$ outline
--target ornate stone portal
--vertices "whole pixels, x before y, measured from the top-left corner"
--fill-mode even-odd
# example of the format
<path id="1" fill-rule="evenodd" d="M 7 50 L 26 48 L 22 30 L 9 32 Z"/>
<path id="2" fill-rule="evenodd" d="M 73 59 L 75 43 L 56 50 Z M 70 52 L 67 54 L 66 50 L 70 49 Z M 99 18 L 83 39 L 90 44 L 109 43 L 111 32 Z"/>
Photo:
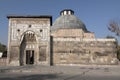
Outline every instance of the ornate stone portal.
<path id="1" fill-rule="evenodd" d="M 8 64 L 11 65 L 20 65 L 37 64 L 43 64 L 48 65 L 50 60 L 49 61 L 50 51 L 50 29 L 52 17 L 50 16 L 8 16 L 9 22 L 9 29 L 8 46 Z"/>
<path id="2" fill-rule="evenodd" d="M 74 15 L 74 11 L 68 9 L 60 12 L 60 17 L 58 17 L 52 25 L 52 17 L 50 16 L 8 16 L 9 22 L 9 26 L 8 45 L 8 51 L 7 64 L 13 66 L 26 65 L 68 65 L 93 64 L 117 64 L 116 47 L 116 40 L 114 39 L 96 39 L 94 33 L 87 30 L 87 29 L 84 23 L 75 16 Z"/>

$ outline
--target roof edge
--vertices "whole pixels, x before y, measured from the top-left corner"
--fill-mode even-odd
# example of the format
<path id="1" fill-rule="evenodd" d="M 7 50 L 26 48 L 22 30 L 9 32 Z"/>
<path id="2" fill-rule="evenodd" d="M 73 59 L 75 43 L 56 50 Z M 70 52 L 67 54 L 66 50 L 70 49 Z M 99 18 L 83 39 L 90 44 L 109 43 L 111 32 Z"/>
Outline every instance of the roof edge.
<path id="1" fill-rule="evenodd" d="M 8 20 L 10 18 L 52 18 L 52 16 L 50 15 L 9 15 L 7 16 Z"/>

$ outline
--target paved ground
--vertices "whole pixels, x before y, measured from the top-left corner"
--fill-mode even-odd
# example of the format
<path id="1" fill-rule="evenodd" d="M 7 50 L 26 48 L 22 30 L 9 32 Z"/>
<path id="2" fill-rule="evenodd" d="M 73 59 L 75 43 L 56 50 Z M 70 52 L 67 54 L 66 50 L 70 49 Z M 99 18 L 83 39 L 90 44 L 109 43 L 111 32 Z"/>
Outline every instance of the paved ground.
<path id="1" fill-rule="evenodd" d="M 76 66 L 78 67 L 74 66 L 69 67 L 71 66 L 31 66 L 15 67 L 0 67 L 0 80 L 120 80 L 120 65 L 116 66 Z"/>

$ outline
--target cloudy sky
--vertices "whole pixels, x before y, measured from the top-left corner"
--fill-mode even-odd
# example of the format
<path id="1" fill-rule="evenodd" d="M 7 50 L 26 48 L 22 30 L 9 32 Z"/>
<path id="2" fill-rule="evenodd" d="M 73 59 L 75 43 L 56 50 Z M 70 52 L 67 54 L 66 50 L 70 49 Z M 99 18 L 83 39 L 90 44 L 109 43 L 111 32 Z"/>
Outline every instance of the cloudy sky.
<path id="1" fill-rule="evenodd" d="M 52 15 L 53 17 L 53 23 L 58 16 L 59 18 L 59 12 L 64 9 L 70 9 L 74 10 L 75 14 L 86 26 L 89 31 L 94 32 L 97 38 L 103 38 L 109 35 L 115 36 L 114 34 L 110 32 L 107 28 L 107 26 L 110 20 L 120 20 L 120 0 L 0 0 L 0 42 L 7 45 L 8 31 L 8 19 L 5 17 L 8 15 Z"/>

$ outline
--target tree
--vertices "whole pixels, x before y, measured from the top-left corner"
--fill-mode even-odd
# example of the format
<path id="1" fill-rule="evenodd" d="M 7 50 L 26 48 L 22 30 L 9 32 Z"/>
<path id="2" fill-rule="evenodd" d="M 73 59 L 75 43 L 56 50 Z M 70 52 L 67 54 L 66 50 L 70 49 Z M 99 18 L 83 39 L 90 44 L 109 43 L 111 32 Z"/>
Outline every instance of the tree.
<path id="1" fill-rule="evenodd" d="M 111 21 L 110 22 L 108 26 L 108 29 L 112 32 L 113 32 L 118 36 L 120 36 L 120 22 L 118 21 L 113 20 Z"/>
<path id="2" fill-rule="evenodd" d="M 7 49 L 5 45 L 0 43 L 0 52 L 4 52 L 8 50 Z"/>
<path id="3" fill-rule="evenodd" d="M 7 57 L 7 47 L 3 44 L 0 43 L 0 52 L 4 53 L 3 54 L 2 57 Z"/>
<path id="4" fill-rule="evenodd" d="M 120 62 L 120 46 L 118 44 L 117 51 L 117 57 L 119 60 Z"/>
<path id="5" fill-rule="evenodd" d="M 118 20 L 114 20 L 110 21 L 110 22 L 108 26 L 108 29 L 112 32 L 113 32 L 118 36 L 120 36 L 120 21 Z M 120 62 L 120 46 L 118 44 L 117 49 L 117 57 L 119 60 Z"/>
<path id="6" fill-rule="evenodd" d="M 104 38 L 110 39 L 114 39 L 116 38 L 110 35 L 108 35 Z"/>

